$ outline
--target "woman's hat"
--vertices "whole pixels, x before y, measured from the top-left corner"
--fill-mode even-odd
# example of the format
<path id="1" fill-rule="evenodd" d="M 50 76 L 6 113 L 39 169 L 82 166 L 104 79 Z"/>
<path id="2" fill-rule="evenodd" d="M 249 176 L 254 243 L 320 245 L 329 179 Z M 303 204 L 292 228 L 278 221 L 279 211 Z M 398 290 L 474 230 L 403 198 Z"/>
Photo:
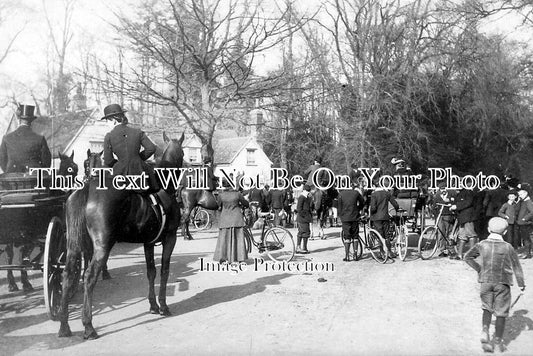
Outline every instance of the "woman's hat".
<path id="1" fill-rule="evenodd" d="M 101 118 L 101 120 L 107 120 L 112 118 L 113 116 L 125 113 L 128 111 L 124 110 L 123 110 L 119 104 L 110 104 L 104 108 L 104 117 Z"/>
<path id="2" fill-rule="evenodd" d="M 22 120 L 32 121 L 32 120 L 36 119 L 36 118 L 35 114 L 34 116 L 35 106 L 22 104 L 18 106 L 17 111 L 18 118 Z"/>

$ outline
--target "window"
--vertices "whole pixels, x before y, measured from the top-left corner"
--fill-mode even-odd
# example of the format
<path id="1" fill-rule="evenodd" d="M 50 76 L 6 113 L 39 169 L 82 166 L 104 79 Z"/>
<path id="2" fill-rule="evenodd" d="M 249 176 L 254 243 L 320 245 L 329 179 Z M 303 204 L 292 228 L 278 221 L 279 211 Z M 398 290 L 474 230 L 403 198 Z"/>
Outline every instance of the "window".
<path id="1" fill-rule="evenodd" d="M 256 149 L 247 149 L 247 165 L 255 165 L 256 163 Z"/>
<path id="2" fill-rule="evenodd" d="M 199 163 L 201 154 L 200 153 L 200 148 L 189 148 L 188 150 L 188 154 L 189 162 L 194 163 Z"/>

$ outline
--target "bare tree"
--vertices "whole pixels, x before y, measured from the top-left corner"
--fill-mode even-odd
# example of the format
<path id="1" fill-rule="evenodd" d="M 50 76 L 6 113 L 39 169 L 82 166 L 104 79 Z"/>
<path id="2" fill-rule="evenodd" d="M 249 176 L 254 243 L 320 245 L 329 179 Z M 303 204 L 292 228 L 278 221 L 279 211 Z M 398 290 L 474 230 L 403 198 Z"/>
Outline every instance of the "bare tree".
<path id="1" fill-rule="evenodd" d="M 266 56 L 288 36 L 299 28 L 303 23 L 301 19 L 288 23 L 283 20 L 285 14 L 270 14 L 252 1 L 244 0 L 220 1 L 202 0 L 168 1 L 150 3 L 139 7 L 137 19 L 119 15 L 120 24 L 117 28 L 131 44 L 132 48 L 140 59 L 149 57 L 152 63 L 150 75 L 139 69 L 137 60 L 130 64 L 131 75 L 120 79 L 118 73 L 110 71 L 115 80 L 115 89 L 123 89 L 129 97 L 160 106 L 171 106 L 199 138 L 205 147 L 207 156 L 213 156 L 212 139 L 217 125 L 225 120 L 231 120 L 236 111 L 251 109 L 255 98 L 264 98 L 273 89 L 279 87 L 284 75 L 263 77 L 255 74 L 252 69 L 260 55 Z"/>

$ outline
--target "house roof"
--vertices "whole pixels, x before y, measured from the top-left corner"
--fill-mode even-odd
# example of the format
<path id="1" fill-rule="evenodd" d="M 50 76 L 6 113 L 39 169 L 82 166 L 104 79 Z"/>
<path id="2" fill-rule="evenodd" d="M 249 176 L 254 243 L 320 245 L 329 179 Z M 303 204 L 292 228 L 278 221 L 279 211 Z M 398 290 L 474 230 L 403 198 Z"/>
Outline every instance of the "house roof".
<path id="1" fill-rule="evenodd" d="M 95 109 L 89 109 L 67 113 L 55 116 L 42 116 L 36 119 L 32 123 L 32 127 L 33 131 L 45 137 L 53 157 L 53 158 L 57 158 L 58 151 L 63 152 L 69 144 L 76 136 L 87 121 L 91 118 L 95 111 Z M 8 128 L 8 132 L 14 130 L 16 121 L 14 116 Z"/>
<path id="2" fill-rule="evenodd" d="M 253 137 L 249 136 L 247 137 L 235 137 L 216 140 L 213 141 L 213 148 L 215 152 L 214 161 L 215 164 L 230 164 L 238 154 Z"/>

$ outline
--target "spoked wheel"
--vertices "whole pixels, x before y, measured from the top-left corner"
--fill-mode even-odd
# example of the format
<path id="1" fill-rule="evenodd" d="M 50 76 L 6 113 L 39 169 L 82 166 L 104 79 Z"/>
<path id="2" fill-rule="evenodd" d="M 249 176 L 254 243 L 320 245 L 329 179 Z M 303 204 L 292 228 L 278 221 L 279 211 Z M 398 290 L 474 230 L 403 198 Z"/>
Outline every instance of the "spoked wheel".
<path id="1" fill-rule="evenodd" d="M 384 245 L 383 240 L 380 234 L 375 230 L 369 228 L 367 238 L 367 248 L 369 249 L 372 256 L 376 261 L 380 263 L 384 263 L 387 261 L 388 257 L 386 249 Z"/>
<path id="2" fill-rule="evenodd" d="M 406 228 L 402 227 L 400 227 L 398 236 L 396 244 L 397 248 L 397 252 L 399 256 L 402 261 L 406 261 L 405 260 L 407 256 L 408 246 L 408 238 Z"/>
<path id="3" fill-rule="evenodd" d="M 294 257 L 295 251 L 295 246 L 293 238 L 290 232 L 286 229 L 279 227 L 274 227 L 269 229 L 266 233 L 264 242 L 265 246 L 265 250 L 267 254 L 272 260 L 280 262 L 285 261 L 290 261 Z"/>
<path id="4" fill-rule="evenodd" d="M 209 214 L 206 210 L 202 209 L 199 209 L 194 216 L 193 223 L 196 228 L 197 229 L 201 230 L 208 229 L 212 226 L 211 220 Z"/>
<path id="5" fill-rule="evenodd" d="M 418 251 L 421 258 L 425 260 L 431 258 L 436 253 L 438 246 L 437 231 L 435 227 L 431 226 L 425 229 L 420 236 L 418 243 Z"/>
<path id="6" fill-rule="evenodd" d="M 66 243 L 64 226 L 61 220 L 57 217 L 53 217 L 49 223 L 46 237 L 43 264 L 43 282 L 45 305 L 49 318 L 54 321 L 58 320 L 58 314 L 61 300 L 62 290 L 62 272 L 65 264 L 66 256 Z"/>
<path id="7" fill-rule="evenodd" d="M 362 255 L 362 246 L 361 241 L 358 239 L 360 238 L 356 238 L 351 241 L 351 250 L 348 257 L 349 258 L 356 261 L 360 259 Z M 341 229 L 340 235 L 343 245 L 344 247 L 346 243 L 346 241 L 344 237 L 344 233 Z"/>

